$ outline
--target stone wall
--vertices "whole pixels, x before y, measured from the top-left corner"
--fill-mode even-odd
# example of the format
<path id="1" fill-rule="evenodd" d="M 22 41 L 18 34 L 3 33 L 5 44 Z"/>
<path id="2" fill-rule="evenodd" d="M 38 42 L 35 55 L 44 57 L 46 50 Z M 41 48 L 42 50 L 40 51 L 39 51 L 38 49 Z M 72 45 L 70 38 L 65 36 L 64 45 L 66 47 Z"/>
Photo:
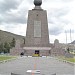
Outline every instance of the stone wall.
<path id="1" fill-rule="evenodd" d="M 16 40 L 16 43 L 14 48 L 10 49 L 10 55 L 20 55 L 22 51 L 23 53 L 24 51 L 23 49 L 20 45 L 20 40 Z"/>
<path id="2" fill-rule="evenodd" d="M 51 51 L 51 55 L 54 56 L 60 56 L 65 55 L 65 50 L 61 48 L 52 48 Z"/>

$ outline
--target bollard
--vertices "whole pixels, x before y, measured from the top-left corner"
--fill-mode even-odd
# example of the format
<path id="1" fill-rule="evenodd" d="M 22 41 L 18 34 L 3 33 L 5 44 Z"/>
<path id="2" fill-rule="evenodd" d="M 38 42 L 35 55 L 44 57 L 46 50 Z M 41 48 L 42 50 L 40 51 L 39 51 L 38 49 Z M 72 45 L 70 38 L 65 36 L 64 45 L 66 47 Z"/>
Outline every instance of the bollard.
<path id="1" fill-rule="evenodd" d="M 57 73 L 53 74 L 51 75 L 57 75 L 55 74 Z"/>
<path id="2" fill-rule="evenodd" d="M 19 74 L 11 73 L 11 75 L 21 75 Z"/>

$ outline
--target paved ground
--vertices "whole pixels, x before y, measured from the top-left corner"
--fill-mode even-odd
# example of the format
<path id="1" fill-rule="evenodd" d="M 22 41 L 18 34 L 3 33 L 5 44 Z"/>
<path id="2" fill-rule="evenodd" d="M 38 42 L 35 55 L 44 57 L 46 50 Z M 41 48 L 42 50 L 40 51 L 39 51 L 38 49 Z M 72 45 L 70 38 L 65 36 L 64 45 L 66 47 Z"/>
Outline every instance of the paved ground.
<path id="1" fill-rule="evenodd" d="M 53 75 L 51 74 L 56 73 L 56 75 L 75 75 L 74 72 L 74 65 L 73 65 L 66 63 L 63 62 L 55 59 L 56 58 L 49 57 L 45 58 L 47 57 L 41 58 L 43 57 L 21 57 L 17 59 L 16 60 L 4 63 L 0 63 L 0 74 L 3 75 L 10 75 L 11 72 L 16 73 L 22 75 Z M 26 73 L 27 70 L 35 70 L 33 69 L 39 70 L 42 72 L 39 74 L 34 74 Z"/>

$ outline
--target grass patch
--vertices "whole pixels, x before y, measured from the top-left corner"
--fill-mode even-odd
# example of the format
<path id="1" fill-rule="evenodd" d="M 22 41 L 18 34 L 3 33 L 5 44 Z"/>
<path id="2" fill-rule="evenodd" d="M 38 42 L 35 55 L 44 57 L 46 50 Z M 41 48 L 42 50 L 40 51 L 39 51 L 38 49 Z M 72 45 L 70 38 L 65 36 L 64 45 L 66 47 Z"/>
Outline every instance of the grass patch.
<path id="1" fill-rule="evenodd" d="M 6 60 L 14 58 L 17 58 L 13 56 L 0 56 L 0 61 Z"/>
<path id="2" fill-rule="evenodd" d="M 75 58 L 65 58 L 64 60 L 70 61 L 71 62 L 75 62 Z"/>
<path id="3" fill-rule="evenodd" d="M 69 58 L 61 56 L 62 57 L 57 57 L 60 59 L 68 61 L 75 63 L 75 58 Z"/>

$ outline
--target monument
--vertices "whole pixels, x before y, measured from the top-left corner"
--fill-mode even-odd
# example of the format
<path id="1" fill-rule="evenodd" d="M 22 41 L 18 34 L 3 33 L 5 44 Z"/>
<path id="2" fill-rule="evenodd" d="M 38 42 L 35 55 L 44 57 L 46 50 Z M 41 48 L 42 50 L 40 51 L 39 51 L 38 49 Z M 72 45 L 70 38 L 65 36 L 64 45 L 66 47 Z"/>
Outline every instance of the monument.
<path id="1" fill-rule="evenodd" d="M 41 8 L 42 0 L 34 0 L 34 5 L 35 5 L 34 9 L 30 10 L 29 10 L 28 14 L 27 27 L 26 35 L 25 42 L 25 47 L 23 49 L 25 50 L 25 54 L 30 55 L 41 55 L 39 56 L 44 55 L 49 55 L 50 51 L 51 47 L 50 49 L 49 40 L 49 36 L 48 27 L 47 14 L 46 10 L 44 10 Z"/>

